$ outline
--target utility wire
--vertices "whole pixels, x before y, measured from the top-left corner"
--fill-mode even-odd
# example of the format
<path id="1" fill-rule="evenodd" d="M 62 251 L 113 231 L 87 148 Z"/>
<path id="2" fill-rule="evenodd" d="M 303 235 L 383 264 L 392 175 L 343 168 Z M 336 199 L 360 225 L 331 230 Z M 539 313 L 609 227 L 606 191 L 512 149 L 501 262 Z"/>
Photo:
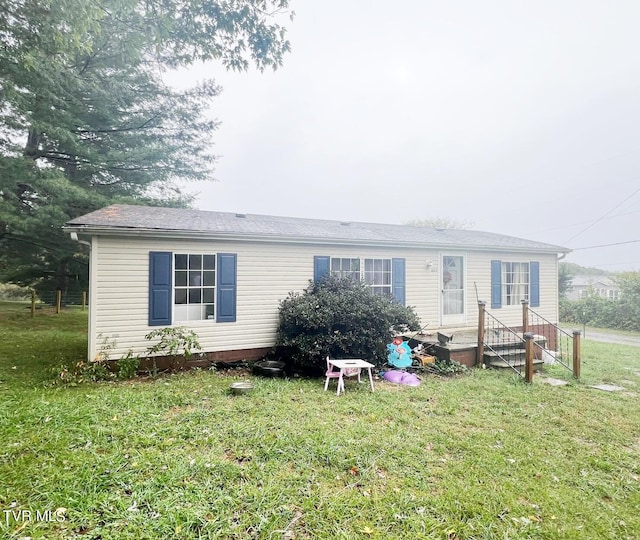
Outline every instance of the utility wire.
<path id="1" fill-rule="evenodd" d="M 636 243 L 640 242 L 640 240 L 630 240 L 632 241 L 628 241 L 613 243 L 605 244 L 592 246 L 588 246 L 579 248 L 573 248 L 572 251 L 576 251 L 589 249 L 593 249 L 597 248 L 614 246 L 628 244 Z"/>
<path id="2" fill-rule="evenodd" d="M 569 227 L 578 226 L 580 225 L 591 224 L 598 220 L 586 220 L 581 222 L 543 229 L 539 230 L 542 232 L 558 230 L 563 230 Z M 633 211 L 612 215 L 599 218 L 599 220 L 607 219 L 613 219 L 630 215 L 640 213 L 640 210 L 633 210 Z"/>
<path id="3" fill-rule="evenodd" d="M 568 243 L 585 232 L 596 224 L 604 219 L 633 197 L 640 192 L 640 187 L 629 196 L 624 199 L 624 200 L 592 223 L 570 238 L 564 242 Z"/>
<path id="4" fill-rule="evenodd" d="M 636 265 L 640 264 L 640 261 L 632 261 L 628 262 L 606 263 L 591 264 L 588 266 L 599 268 L 615 266 L 632 265 Z"/>

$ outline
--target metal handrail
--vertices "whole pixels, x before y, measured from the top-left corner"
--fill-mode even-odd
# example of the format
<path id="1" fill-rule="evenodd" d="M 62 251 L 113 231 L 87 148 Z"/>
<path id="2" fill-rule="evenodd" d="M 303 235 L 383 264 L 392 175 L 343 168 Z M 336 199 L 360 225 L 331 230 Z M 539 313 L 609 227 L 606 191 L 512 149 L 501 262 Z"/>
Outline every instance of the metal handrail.
<path id="1" fill-rule="evenodd" d="M 573 340 L 573 336 L 558 326 L 557 324 L 550 321 L 532 309 L 527 304 L 526 308 L 528 313 L 527 322 L 533 325 L 533 315 L 543 322 L 547 325 L 553 327 L 560 335 L 560 340 L 564 334 L 564 338 L 571 344 Z M 573 367 L 563 360 L 563 357 L 561 353 L 560 357 L 555 356 L 554 360 L 568 370 L 573 372 Z M 534 342 L 535 346 L 542 351 L 548 353 L 548 350 L 543 347 L 538 343 Z M 567 352 L 569 352 L 569 346 L 567 346 Z"/>
<path id="2" fill-rule="evenodd" d="M 485 317 L 489 316 L 493 323 L 493 326 L 497 326 L 499 330 L 503 332 L 505 330 L 515 338 L 514 344 L 523 344 L 524 340 L 520 335 L 499 320 L 491 314 L 485 311 Z M 485 331 L 485 336 L 483 340 L 483 345 L 495 354 L 501 360 L 516 373 L 520 376 L 524 377 L 523 373 L 514 366 L 495 348 L 488 342 L 486 337 L 489 332 Z M 485 329 L 489 326 L 485 323 Z M 493 345 L 497 345 L 497 343 L 493 343 Z"/>

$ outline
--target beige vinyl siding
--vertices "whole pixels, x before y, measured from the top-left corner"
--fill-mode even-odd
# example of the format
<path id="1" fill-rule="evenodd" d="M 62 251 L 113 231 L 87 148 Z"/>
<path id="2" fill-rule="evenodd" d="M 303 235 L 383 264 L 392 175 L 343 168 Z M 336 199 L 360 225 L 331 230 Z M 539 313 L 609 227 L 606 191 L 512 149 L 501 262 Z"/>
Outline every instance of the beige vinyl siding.
<path id="1" fill-rule="evenodd" d="M 558 322 L 558 295 L 557 272 L 557 258 L 555 254 L 513 254 L 502 252 L 482 252 L 472 257 L 468 268 L 471 281 L 468 285 L 474 298 L 468 298 L 468 307 L 471 307 L 469 302 L 473 301 L 473 305 L 477 306 L 475 294 L 474 279 L 478 287 L 478 295 L 480 300 L 486 302 L 486 309 L 495 317 L 505 324 L 512 326 L 522 326 L 522 308 L 520 304 L 491 309 L 491 260 L 498 260 L 505 262 L 527 262 L 538 261 L 540 265 L 540 306 L 532 309 L 551 322 Z M 477 307 L 473 311 L 469 311 L 470 317 L 468 325 L 477 325 Z"/>
<path id="2" fill-rule="evenodd" d="M 406 280 L 405 284 L 406 296 L 406 305 L 412 306 L 420 317 L 422 326 L 430 331 L 439 326 L 440 295 L 439 255 L 437 250 L 421 250 L 408 252 L 395 253 L 394 257 L 404 257 L 406 261 Z M 430 260 L 433 264 L 429 268 L 427 265 Z"/>
<path id="3" fill-rule="evenodd" d="M 264 244 L 234 244 L 226 242 L 139 240 L 127 238 L 100 238 L 99 249 L 97 301 L 93 305 L 97 309 L 95 332 L 116 341 L 115 357 L 126 353 L 130 348 L 137 354 L 143 353 L 150 343 L 143 336 L 154 328 L 148 326 L 149 251 L 166 251 L 185 253 L 236 253 L 238 258 L 237 277 L 237 321 L 229 323 L 218 323 L 211 321 L 174 322 L 173 326 L 187 326 L 197 333 L 204 350 L 219 351 L 272 346 L 275 336 L 278 303 L 292 290 L 302 290 L 313 276 L 313 252 L 293 247 L 275 250 Z"/>
<path id="4" fill-rule="evenodd" d="M 191 321 L 187 326 L 197 333 L 204 351 L 221 351 L 268 347 L 274 344 L 278 318 L 278 304 L 291 291 L 302 291 L 313 277 L 315 255 L 350 258 L 404 258 L 406 262 L 406 303 L 415 308 L 423 323 L 431 331 L 440 325 L 441 279 L 440 274 L 441 252 L 437 250 L 311 245 L 278 242 L 181 240 L 122 237 L 94 237 L 92 252 L 92 289 L 89 355 L 94 356 L 105 338 L 116 343 L 111 357 L 116 358 L 131 350 L 136 354 L 143 354 L 150 343 L 143 337 L 155 327 L 148 327 L 149 251 L 167 251 L 175 253 L 237 253 L 237 322 Z M 490 301 L 490 268 L 492 258 L 507 261 L 540 261 L 541 303 L 545 310 L 542 314 L 554 322 L 557 316 L 556 255 L 516 255 L 466 251 L 466 326 L 477 325 L 477 305 L 474 287 L 475 281 L 481 300 Z M 507 324 L 519 324 L 521 313 L 520 306 L 509 306 L 493 313 Z M 175 320 L 173 326 L 187 325 Z"/>

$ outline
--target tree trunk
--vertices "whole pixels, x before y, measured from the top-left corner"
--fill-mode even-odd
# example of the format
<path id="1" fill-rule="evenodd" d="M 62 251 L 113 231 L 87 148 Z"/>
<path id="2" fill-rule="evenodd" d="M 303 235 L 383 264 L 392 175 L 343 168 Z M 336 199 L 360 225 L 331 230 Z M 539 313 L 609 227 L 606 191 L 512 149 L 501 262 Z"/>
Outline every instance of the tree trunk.
<path id="1" fill-rule="evenodd" d="M 24 156 L 29 158 L 36 159 L 39 157 L 39 151 L 40 133 L 33 127 L 29 128 L 28 136 L 24 151 Z"/>
<path id="2" fill-rule="evenodd" d="M 66 300 L 69 284 L 69 279 L 68 260 L 64 259 L 58 262 L 58 267 L 56 273 L 56 290 L 60 290 L 62 294 L 62 305 L 66 305 Z"/>

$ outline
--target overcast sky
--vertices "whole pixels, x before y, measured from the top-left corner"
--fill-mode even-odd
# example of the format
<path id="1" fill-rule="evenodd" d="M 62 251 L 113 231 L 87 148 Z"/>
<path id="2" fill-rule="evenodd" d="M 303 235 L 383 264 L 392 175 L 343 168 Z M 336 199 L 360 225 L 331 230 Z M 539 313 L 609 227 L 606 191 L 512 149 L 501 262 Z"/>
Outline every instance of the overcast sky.
<path id="1" fill-rule="evenodd" d="M 199 209 L 330 219 L 397 223 L 434 217 L 471 222 L 474 229 L 496 232 L 575 248 L 625 242 L 619 246 L 575 251 L 565 260 L 612 270 L 640 270 L 640 4 L 637 0 L 471 1 L 291 0 L 296 19 L 285 22 L 292 49 L 277 72 L 228 73 L 218 67 L 198 68 L 196 75 L 216 78 L 223 88 L 210 113 L 222 122 L 214 136 L 216 153 L 220 156 L 215 175 L 217 182 L 197 185 Z"/>

